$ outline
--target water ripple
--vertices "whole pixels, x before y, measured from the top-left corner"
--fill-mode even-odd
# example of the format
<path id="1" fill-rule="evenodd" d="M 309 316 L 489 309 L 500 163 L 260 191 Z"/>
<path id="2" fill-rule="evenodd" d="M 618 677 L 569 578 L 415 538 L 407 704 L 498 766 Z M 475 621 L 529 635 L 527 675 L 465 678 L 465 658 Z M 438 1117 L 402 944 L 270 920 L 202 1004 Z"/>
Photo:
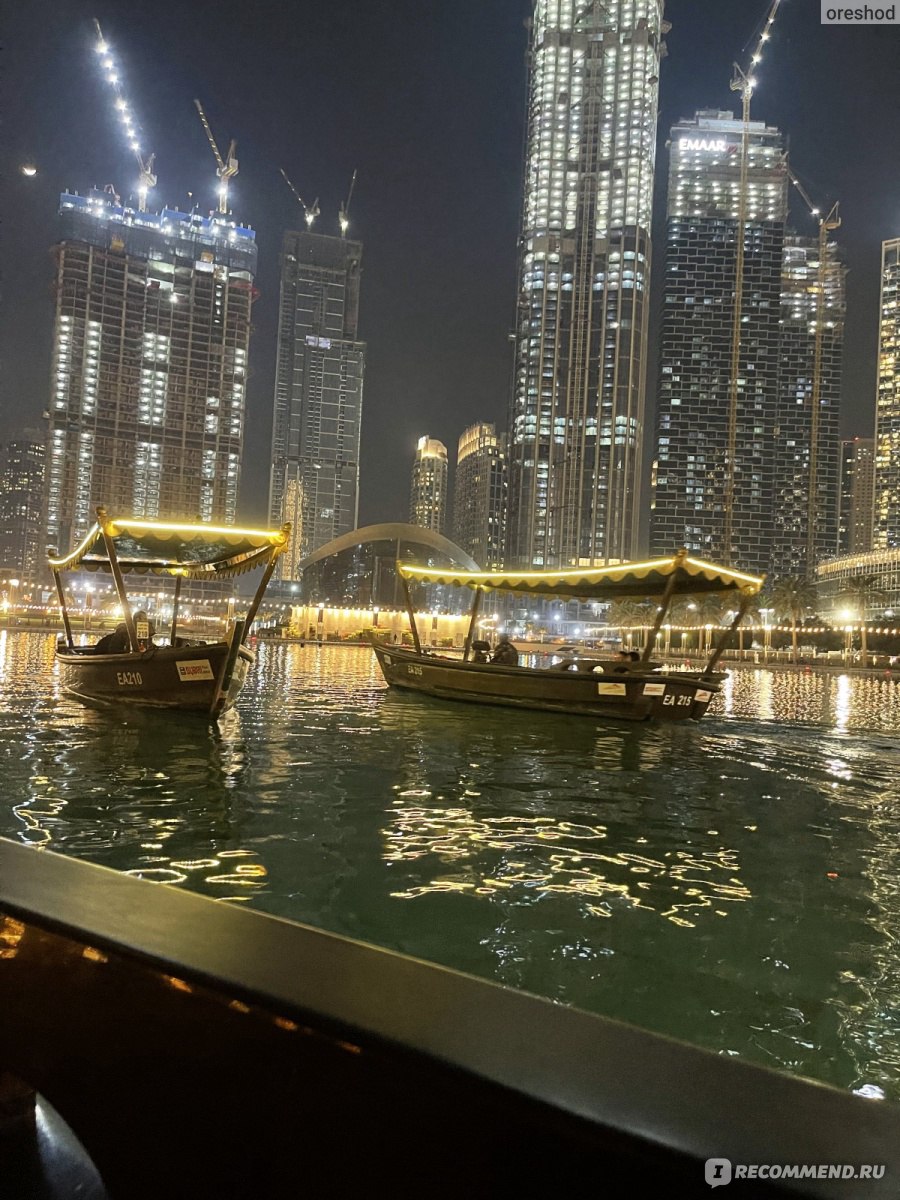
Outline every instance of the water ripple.
<path id="1" fill-rule="evenodd" d="M 704 724 L 640 727 L 448 704 L 385 690 L 368 649 L 264 644 L 239 706 L 216 726 L 181 716 L 95 712 L 58 695 L 51 638 L 0 631 L 0 753 L 6 785 L 0 832 L 21 841 L 110 865 L 139 877 L 264 909 L 400 949 L 669 1034 L 874 1096 L 900 1099 L 900 807 L 900 686 L 890 678 L 736 671 Z"/>

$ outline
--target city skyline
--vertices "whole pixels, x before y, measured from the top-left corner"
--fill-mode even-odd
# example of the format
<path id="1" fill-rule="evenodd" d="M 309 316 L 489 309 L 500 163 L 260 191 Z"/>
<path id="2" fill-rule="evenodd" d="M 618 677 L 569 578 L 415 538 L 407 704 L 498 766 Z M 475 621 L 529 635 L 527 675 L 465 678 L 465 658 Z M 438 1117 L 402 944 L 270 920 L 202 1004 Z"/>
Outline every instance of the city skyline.
<path id="1" fill-rule="evenodd" d="M 436 188 L 436 164 L 449 165 L 454 155 L 478 153 L 495 159 L 499 150 L 502 172 L 487 176 L 493 202 L 485 205 L 479 237 L 490 238 L 492 249 L 479 263 L 479 293 L 460 322 L 457 306 L 453 306 L 454 318 L 442 325 L 452 333 L 466 329 L 465 350 L 457 337 L 441 337 L 439 345 L 430 334 L 418 337 L 424 323 L 433 328 L 440 304 L 449 303 L 463 271 L 471 276 L 469 250 L 460 255 L 448 240 L 451 231 L 439 235 L 442 262 L 457 261 L 449 271 L 429 271 L 436 284 L 422 292 L 422 274 L 405 298 L 408 309 L 426 296 L 419 321 L 397 320 L 397 299 L 383 305 L 386 269 L 385 240 L 400 235 L 407 244 L 411 233 L 418 245 L 427 246 L 418 200 L 413 211 L 407 203 L 393 223 L 378 190 L 383 181 L 363 165 L 351 215 L 352 234 L 376 241 L 370 255 L 366 286 L 371 296 L 370 307 L 364 302 L 361 321 L 362 334 L 372 346 L 378 341 L 378 372 L 372 371 L 367 396 L 367 419 L 371 418 L 371 440 L 365 430 L 362 470 L 363 507 L 359 519 L 403 510 L 402 489 L 396 483 L 398 460 L 395 437 L 388 435 L 386 396 L 396 397 L 396 418 L 410 445 L 417 428 L 429 427 L 448 441 L 453 441 L 464 424 L 483 419 L 503 420 L 509 364 L 504 332 L 510 327 L 511 258 L 514 254 L 514 231 L 519 151 L 515 143 L 517 119 L 488 101 L 484 91 L 489 88 L 493 100 L 505 96 L 508 109 L 510 95 L 524 96 L 524 72 L 520 64 L 525 41 L 517 19 L 531 8 L 523 3 L 512 19 L 508 9 L 492 11 L 478 5 L 478 15 L 486 17 L 500 35 L 492 38 L 491 58 L 502 50 L 500 69 L 487 70 L 488 55 L 476 60 L 474 74 L 479 85 L 468 100 L 489 123 L 478 127 L 478 136 L 456 129 L 432 167 L 424 160 L 426 190 Z M 786 5 L 776 29 L 754 106 L 755 115 L 767 118 L 777 111 L 779 123 L 791 134 L 795 163 L 804 175 L 849 176 L 854 154 L 858 163 L 861 153 L 849 145 L 848 133 L 841 134 L 840 112 L 831 128 L 827 147 L 811 135 L 810 116 L 793 98 L 806 90 L 815 95 L 816 81 L 809 78 L 815 62 L 821 67 L 823 53 L 839 74 L 858 64 L 864 47 L 877 56 L 882 50 L 863 30 L 822 30 Z M 231 186 L 235 213 L 258 229 L 265 229 L 268 263 L 261 304 L 253 319 L 259 322 L 252 353 L 258 365 L 250 382 L 249 421 L 245 474 L 248 481 L 240 508 L 250 516 L 259 513 L 261 467 L 268 475 L 264 377 L 271 370 L 274 287 L 271 266 L 271 243 L 296 220 L 297 207 L 277 175 L 274 161 L 288 159 L 286 164 L 296 178 L 294 163 L 270 137 L 265 147 L 271 183 L 264 181 L 260 168 L 259 122 L 250 120 L 243 103 L 235 108 L 214 88 L 207 103 L 215 128 L 238 126 L 243 173 Z M 90 51 L 88 23 L 58 19 L 50 30 L 51 50 L 65 48 L 70 60 L 62 77 L 77 83 L 85 105 L 85 120 L 91 123 L 91 138 L 61 148 L 58 137 L 54 141 L 60 153 L 50 161 L 38 137 L 44 115 L 25 139 L 26 130 L 16 130 L 23 157 L 34 158 L 39 169 L 36 180 L 7 180 L 14 204 L 8 204 L 7 234 L 13 221 L 25 226 L 12 255 L 13 272 L 6 271 L 7 314 L 10 292 L 16 285 L 16 269 L 27 265 L 31 277 L 42 261 L 43 247 L 32 247 L 26 264 L 20 244 L 28 245 L 27 232 L 46 219 L 28 198 L 41 195 L 51 169 L 59 172 L 61 185 L 85 187 L 91 182 L 103 183 L 107 177 L 132 175 L 106 115 L 107 97 L 102 94 L 102 81 L 90 78 L 90 62 L 78 62 L 77 41 L 82 35 L 85 59 Z M 748 13 L 746 5 L 722 5 L 702 15 L 702 20 L 686 6 L 670 1 L 665 14 L 674 24 L 668 37 L 670 55 L 661 69 L 662 102 L 674 120 L 689 110 L 682 97 L 690 93 L 695 106 L 720 98 L 728 103 L 727 80 L 730 59 L 738 56 L 752 33 L 752 22 L 764 14 Z M 861 281 L 869 297 L 867 303 L 855 303 L 852 294 L 847 326 L 857 330 L 848 337 L 848 356 L 856 362 L 848 367 L 845 394 L 852 393 L 844 432 L 866 433 L 871 427 L 873 387 L 859 385 L 874 379 L 874 342 L 871 336 L 873 281 L 871 245 L 861 257 L 860 244 L 874 223 L 861 220 L 866 199 L 884 196 L 890 188 L 892 165 L 883 158 L 877 158 L 882 187 L 867 185 L 867 197 L 856 196 L 856 205 L 841 187 L 849 265 L 857 274 L 849 279 L 858 297 Z M 141 88 L 139 109 L 146 124 L 159 130 L 160 116 L 173 101 L 145 82 L 157 60 L 153 54 L 154 28 L 145 22 L 123 30 L 113 10 L 101 5 L 99 14 L 106 33 L 126 59 L 132 81 Z M 33 422 L 43 398 L 35 394 L 35 384 L 49 365 L 45 347 L 41 369 L 22 366 L 17 349 L 10 355 L 10 341 L 15 338 L 18 313 L 33 314 L 42 308 L 46 316 L 46 298 L 35 285 L 28 285 L 7 327 L 5 397 L 8 411 L 15 391 L 17 411 L 29 408 L 20 398 L 24 391 L 32 394 L 31 412 L 22 412 L 23 422 Z M 172 122 L 173 140 L 190 141 L 194 149 L 189 173 L 193 187 L 203 183 L 211 201 L 214 188 L 213 164 L 189 100 Z M 351 167 L 360 157 L 352 143 L 333 158 L 331 202 L 323 202 L 323 221 L 335 226 L 338 203 L 345 193 Z M 159 199 L 172 194 L 185 172 L 171 146 L 158 136 L 153 144 L 161 150 Z M 173 70 L 176 81 L 191 88 L 182 98 L 199 91 L 207 97 L 207 79 L 188 78 L 186 63 L 176 55 Z M 885 201 L 881 200 L 882 214 L 874 226 L 882 237 L 894 236 L 897 228 L 888 222 Z M 39 94 L 38 112 L 47 108 L 55 126 L 61 115 L 53 104 L 52 93 Z M 363 56 L 361 29 L 366 28 L 364 20 L 349 46 L 348 53 Z M 396 115 L 410 119 L 408 89 L 397 101 Z M 459 69 L 449 54 L 441 60 L 445 77 L 452 77 Z M 15 35 L 27 27 L 27 14 L 19 14 L 10 48 L 15 48 Z M 439 377 L 448 382 L 426 388 L 409 386 L 417 378 L 432 382 Z M 413 20 L 412 35 L 425 39 L 427 23 Z M 471 33 L 466 21 L 477 15 L 464 5 L 461 14 L 466 37 Z M 327 41 L 331 34 L 328 21 L 321 21 L 315 32 Z M 871 113 L 874 143 L 878 142 L 879 112 Z M 477 380 L 472 389 L 456 387 L 459 378 Z M 386 126 L 380 126 L 376 144 L 387 145 Z M 458 411 L 455 395 L 465 393 L 464 409 Z M 693 65 L 702 58 L 710 64 L 699 73 Z M 801 32 L 811 44 L 800 48 L 796 40 Z M 437 119 L 438 111 L 434 105 L 428 109 L 429 119 Z M 486 322 L 488 297 L 495 316 Z M 502 254 L 497 230 L 505 228 Z M 449 388 L 454 393 L 454 403 L 444 402 Z M 423 267 L 435 268 L 436 262 L 426 257 Z M 797 87 L 798 75 L 810 88 Z M 24 342 L 34 342 L 37 333 L 30 333 Z M 301 189 L 308 194 L 304 170 Z M 449 176 L 441 169 L 441 185 Z M 436 278 L 441 277 L 444 287 L 437 288 Z M 277 211 L 279 215 L 273 222 L 268 215 Z M 435 297 L 444 296 L 435 310 Z M 301 128 L 310 129 L 310 122 L 304 121 Z M 407 365 L 397 373 L 401 359 Z M 22 205 L 30 209 L 23 218 Z M 372 210 L 382 203 L 380 214 Z M 385 336 L 386 328 L 397 331 Z M 408 372 L 414 361 L 413 376 Z"/>

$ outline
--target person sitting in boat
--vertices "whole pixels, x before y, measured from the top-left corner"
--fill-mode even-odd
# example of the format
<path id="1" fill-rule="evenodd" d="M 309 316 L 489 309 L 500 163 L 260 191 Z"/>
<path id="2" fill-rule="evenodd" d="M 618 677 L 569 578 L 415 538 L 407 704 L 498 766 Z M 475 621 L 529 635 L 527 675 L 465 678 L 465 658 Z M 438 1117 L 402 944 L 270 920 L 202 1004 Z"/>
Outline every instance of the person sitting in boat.
<path id="1" fill-rule="evenodd" d="M 131 644 L 127 624 L 122 620 L 113 631 L 100 639 L 94 647 L 94 653 L 100 654 L 121 653 L 128 653 L 131 649 Z M 152 640 L 156 631 L 154 623 L 150 620 L 145 610 L 138 610 L 134 615 L 134 621 L 139 640 L 139 644 L 142 649 L 152 645 Z M 147 628 L 146 637 L 142 636 L 144 632 L 143 625 Z"/>
<path id="2" fill-rule="evenodd" d="M 100 654 L 127 653 L 130 649 L 130 640 L 127 627 L 124 621 L 119 623 L 113 631 L 107 634 L 98 641 L 94 647 L 94 653 Z"/>
<path id="3" fill-rule="evenodd" d="M 499 641 L 495 650 L 490 660 L 491 663 L 497 665 L 503 665 L 518 666 L 519 654 L 515 647 L 506 636 L 502 636 Z"/>
<path id="4" fill-rule="evenodd" d="M 485 664 L 489 663 L 490 659 L 489 655 L 490 647 L 489 643 L 483 640 L 477 640 L 472 642 L 472 651 L 473 649 L 472 662 L 479 664 Z"/>
<path id="5" fill-rule="evenodd" d="M 636 650 L 620 650 L 617 654 L 615 664 L 613 667 L 613 673 L 625 673 L 631 670 L 635 665 L 639 665 L 641 660 L 640 653 Z"/>

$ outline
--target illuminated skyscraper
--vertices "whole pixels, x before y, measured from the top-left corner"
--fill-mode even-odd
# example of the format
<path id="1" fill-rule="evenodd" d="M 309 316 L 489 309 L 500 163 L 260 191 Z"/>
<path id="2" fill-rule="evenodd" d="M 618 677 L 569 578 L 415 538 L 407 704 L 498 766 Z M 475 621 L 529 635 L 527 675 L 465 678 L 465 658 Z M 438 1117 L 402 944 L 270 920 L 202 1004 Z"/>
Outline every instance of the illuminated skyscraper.
<path id="1" fill-rule="evenodd" d="M 530 87 L 516 341 L 516 371 L 510 423 L 509 555 L 511 564 L 545 567 L 574 563 L 598 563 L 632 557 L 636 549 L 649 306 L 650 230 L 657 119 L 658 79 L 665 30 L 662 0 L 535 0 L 530 53 Z"/>
<path id="2" fill-rule="evenodd" d="M 838 506 L 839 519 L 838 536 L 835 552 L 838 556 L 867 553 L 872 550 L 873 540 L 875 439 L 857 437 L 841 441 L 841 473 Z"/>
<path id="3" fill-rule="evenodd" d="M 883 242 L 878 384 L 875 437 L 875 482 L 873 539 L 875 548 L 900 548 L 900 238 Z"/>
<path id="4" fill-rule="evenodd" d="M 5 444 L 0 451 L 0 566 L 23 578 L 34 578 L 45 567 L 46 539 L 42 519 L 45 449 L 44 440 L 37 431 L 26 431 L 24 435 Z"/>
<path id="5" fill-rule="evenodd" d="M 207 218 L 166 209 L 157 214 L 123 208 L 106 192 L 83 197 L 66 193 L 60 199 L 61 240 L 57 248 L 56 313 L 46 459 L 47 529 L 49 544 L 63 552 L 94 522 L 94 507 L 102 502 L 111 513 L 232 523 L 236 515 L 241 459 L 251 311 L 257 255 L 254 232 L 222 214 Z"/>
<path id="6" fill-rule="evenodd" d="M 412 472 L 410 498 L 410 523 L 443 534 L 445 521 L 447 496 L 448 455 L 446 446 L 438 440 L 424 436 L 418 440 Z"/>
<path id="7" fill-rule="evenodd" d="M 276 526 L 288 519 L 284 490 L 286 479 L 298 480 L 302 491 L 302 557 L 357 526 L 358 508 L 360 431 L 366 346 L 357 337 L 362 243 L 308 232 L 287 232 L 283 239 L 270 493 L 270 521 Z M 289 563 L 283 563 L 281 577 L 288 578 Z"/>
<path id="8" fill-rule="evenodd" d="M 840 402 L 845 302 L 845 270 L 835 243 L 827 243 L 824 271 L 820 271 L 819 239 L 788 233 L 784 245 L 778 361 L 778 388 L 774 440 L 774 524 L 772 553 L 768 570 L 775 576 L 811 576 L 818 562 L 834 555 L 838 532 L 838 497 L 840 482 Z M 813 403 L 820 279 L 825 285 L 819 346 L 819 385 L 816 409 Z"/>
<path id="9" fill-rule="evenodd" d="M 454 541 L 485 569 L 501 568 L 504 562 L 508 477 L 505 437 L 497 435 L 494 424 L 475 424 L 465 430 L 459 440 L 454 487 Z"/>
<path id="10" fill-rule="evenodd" d="M 704 111 L 676 125 L 671 132 L 667 211 L 667 244 L 657 423 L 657 448 L 650 533 L 651 553 L 668 554 L 683 546 L 715 561 L 729 561 L 747 570 L 769 571 L 774 535 L 774 436 L 776 420 L 782 276 L 787 208 L 787 182 L 781 133 L 761 122 L 750 122 L 741 331 L 736 421 L 732 547 L 723 546 L 737 246 L 740 201 L 742 124 L 730 112 Z"/>

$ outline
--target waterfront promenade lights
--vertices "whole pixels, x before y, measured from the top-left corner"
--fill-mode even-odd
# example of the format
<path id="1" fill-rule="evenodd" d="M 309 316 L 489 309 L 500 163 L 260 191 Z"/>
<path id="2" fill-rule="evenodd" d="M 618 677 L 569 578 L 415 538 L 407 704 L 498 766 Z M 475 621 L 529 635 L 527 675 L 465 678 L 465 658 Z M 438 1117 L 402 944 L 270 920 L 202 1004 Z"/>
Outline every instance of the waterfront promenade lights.
<path id="1" fill-rule="evenodd" d="M 844 657 L 845 663 L 849 664 L 852 656 L 853 628 L 852 622 L 856 620 L 856 615 L 854 611 L 848 608 L 844 608 L 839 612 L 838 616 L 841 621 L 845 622 L 844 629 L 845 636 Z"/>
<path id="2" fill-rule="evenodd" d="M 763 646 L 764 656 L 764 662 L 768 662 L 770 647 L 771 631 L 770 618 L 774 613 L 774 609 L 768 608 L 760 609 L 760 614 L 763 620 L 764 632 L 764 642 Z"/>

